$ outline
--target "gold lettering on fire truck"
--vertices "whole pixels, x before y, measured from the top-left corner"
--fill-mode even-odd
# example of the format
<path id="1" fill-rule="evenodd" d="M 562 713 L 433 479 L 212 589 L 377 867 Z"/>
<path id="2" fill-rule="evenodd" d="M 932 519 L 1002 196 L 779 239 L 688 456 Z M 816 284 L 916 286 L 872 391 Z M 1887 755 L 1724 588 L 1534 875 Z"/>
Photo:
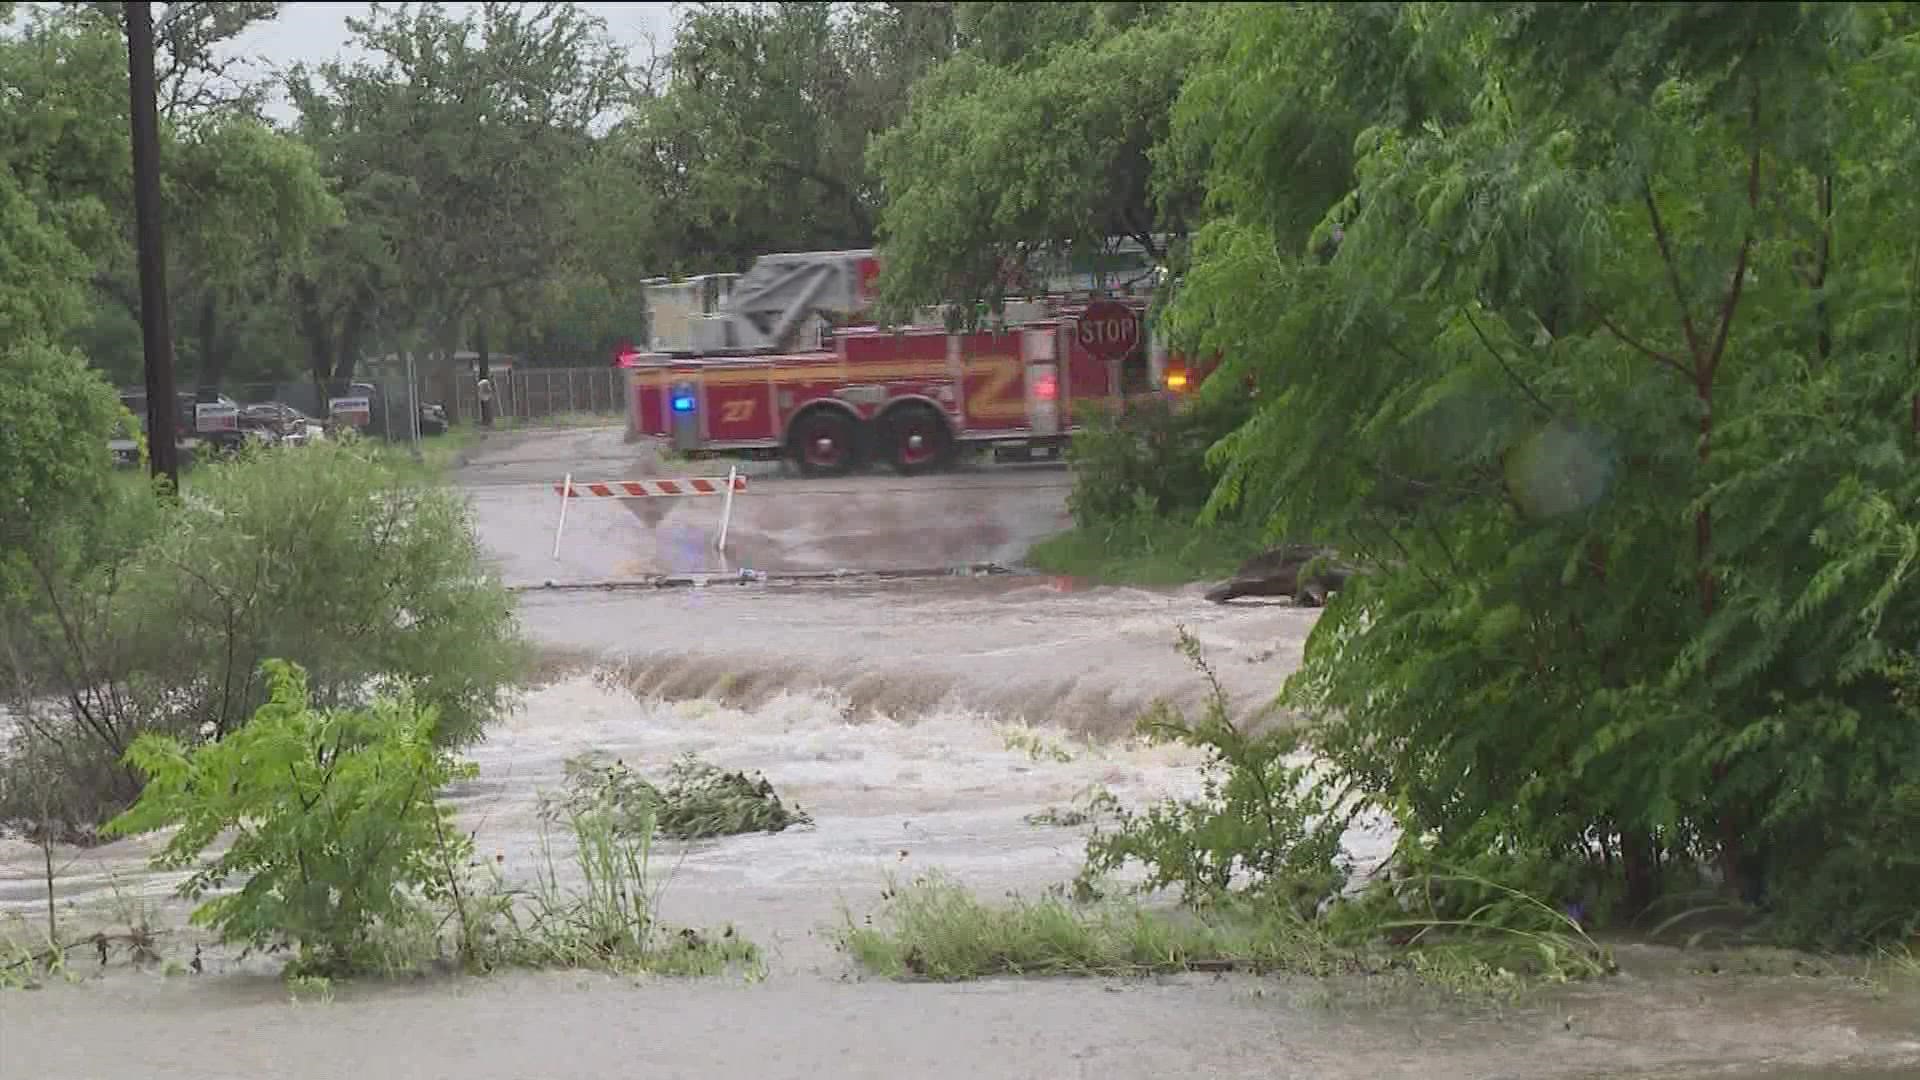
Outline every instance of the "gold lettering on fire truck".
<path id="1" fill-rule="evenodd" d="M 1018 420 L 1026 417 L 1026 403 L 1018 385 L 1021 374 L 1021 363 L 1017 357 L 991 356 L 969 358 L 966 362 L 967 376 L 982 376 L 983 380 L 966 395 L 966 412 L 969 417 L 990 420 Z"/>
<path id="2" fill-rule="evenodd" d="M 721 423 L 731 425 L 743 424 L 751 420 L 756 410 L 756 400 L 752 398 L 738 398 L 722 402 L 719 409 L 719 419 Z"/>

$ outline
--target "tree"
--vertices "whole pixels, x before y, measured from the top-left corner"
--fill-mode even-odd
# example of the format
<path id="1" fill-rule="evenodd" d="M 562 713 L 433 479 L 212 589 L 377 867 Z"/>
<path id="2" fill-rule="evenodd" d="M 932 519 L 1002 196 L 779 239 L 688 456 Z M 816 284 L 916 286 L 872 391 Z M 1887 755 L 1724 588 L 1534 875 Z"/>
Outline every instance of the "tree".
<path id="1" fill-rule="evenodd" d="M 493 305 L 519 303 L 570 263 L 575 208 L 554 197 L 592 150 L 591 129 L 625 86 L 625 63 L 606 40 L 603 23 L 570 4 L 546 4 L 529 13 L 516 4 L 488 3 L 457 20 L 438 5 L 375 5 L 367 18 L 349 20 L 356 44 L 374 54 L 375 60 L 295 71 L 288 85 L 301 118 L 300 131 L 338 181 L 348 220 L 325 240 L 322 258 L 295 280 L 294 297 L 317 381 L 348 380 L 370 334 L 379 329 L 403 337 L 450 333 Z"/>
<path id="2" fill-rule="evenodd" d="M 1132 236 L 1158 261 L 1170 257 L 1161 236 L 1186 232 L 1198 192 L 1189 184 L 1154 184 L 1153 158 L 1168 137 L 1170 111 L 1189 70 L 1221 52 L 1226 43 L 1223 5 L 1096 4 L 1024 5 L 981 4 L 962 8 L 964 48 L 914 85 L 912 106 L 900 124 L 875 141 L 868 155 L 888 194 L 879 234 L 888 256 L 882 294 L 895 310 L 948 301 L 996 300 L 1016 288 L 1029 259 L 1037 253 L 1097 249 L 1111 236 Z"/>
<path id="3" fill-rule="evenodd" d="M 274 12 L 276 4 L 172 4 L 160 21 L 163 183 L 170 212 L 169 277 L 173 307 L 186 315 L 203 382 L 218 382 L 237 352 L 239 327 L 265 310 L 274 281 L 303 256 L 313 232 L 338 212 L 308 155 L 256 118 L 254 89 L 233 83 L 215 46 Z M 88 347 L 89 358 L 111 374 L 132 382 L 138 371 L 133 324 L 139 309 L 132 245 L 133 217 L 129 167 L 125 46 L 118 3 L 36 9 L 17 38 L 0 42 L 0 69 L 24 106 L 1 119 L 16 177 L 47 218 L 91 264 L 90 281 L 98 291 L 85 315 L 64 320 L 61 341 Z"/>
<path id="4" fill-rule="evenodd" d="M 608 138 L 608 166 L 625 177 L 626 233 L 626 256 L 662 273 L 742 270 L 755 256 L 772 251 L 870 247 L 881 202 L 879 184 L 865 157 L 868 140 L 900 119 L 909 88 L 921 74 L 952 51 L 956 38 L 953 4 L 692 4 L 680 19 L 660 86 L 648 86 Z"/>
<path id="5" fill-rule="evenodd" d="M 1188 80 L 1175 114 L 1174 163 L 1204 160 L 1212 210 L 1171 316 L 1178 341 L 1227 357 L 1209 393 L 1259 385 L 1255 417 L 1218 446 L 1216 506 L 1260 506 L 1277 534 L 1324 533 L 1375 556 L 1381 567 L 1327 610 L 1286 699 L 1322 718 L 1317 745 L 1374 800 L 1399 814 L 1407 853 L 1464 862 L 1544 860 L 1564 871 L 1554 886 L 1637 913 L 1682 869 L 1710 866 L 1737 896 L 1770 906 L 1790 937 L 1842 941 L 1919 926 L 1917 641 L 1920 637 L 1920 431 L 1911 408 L 1920 389 L 1920 217 L 1907 197 L 1920 173 L 1912 111 L 1920 51 L 1913 13 L 1895 5 L 1396 5 L 1250 6 L 1231 13 L 1233 48 Z"/>

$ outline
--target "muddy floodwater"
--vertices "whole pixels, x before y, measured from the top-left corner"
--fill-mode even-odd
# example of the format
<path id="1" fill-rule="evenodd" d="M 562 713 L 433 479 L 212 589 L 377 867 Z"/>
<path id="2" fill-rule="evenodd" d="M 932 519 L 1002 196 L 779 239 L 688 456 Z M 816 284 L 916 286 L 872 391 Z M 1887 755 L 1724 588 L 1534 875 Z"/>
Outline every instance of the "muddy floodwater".
<path id="1" fill-rule="evenodd" d="M 598 749 L 650 770 L 689 750 L 725 767 L 758 770 L 815 818 L 812 828 L 661 848 L 655 861 L 668 919 L 707 927 L 730 923 L 767 949 L 764 975 L 675 982 L 547 972 L 338 986 L 331 1001 L 294 1003 L 267 963 L 208 948 L 201 975 L 75 965 L 76 983 L 0 995 L 0 1078 L 444 1077 L 453 1080 L 583 1077 L 1120 1077 L 1920 1077 L 1920 988 L 1795 971 L 1790 963 L 1716 976 L 1688 954 L 1629 945 L 1617 979 L 1551 991 L 1504 1009 L 1354 982 L 1210 975 L 1154 979 L 1000 979 L 965 985 L 892 984 L 863 977 L 835 947 L 835 929 L 876 909 L 888 882 L 939 869 L 989 897 L 1063 883 L 1078 869 L 1085 830 L 1032 824 L 1027 818 L 1102 786 L 1130 804 L 1197 789 L 1193 752 L 1127 741 L 1130 720 L 1154 698 L 1196 703 L 1201 683 L 1171 647 L 1176 625 L 1191 629 L 1239 707 L 1257 706 L 1297 663 L 1314 616 L 1283 605 L 1209 606 L 1192 590 L 1151 592 L 1011 577 L 522 594 L 521 621 L 550 655 L 546 678 L 473 754 L 481 776 L 451 793 L 463 825 L 509 880 L 530 877 L 539 855 L 538 794 L 558 786 L 565 758 Z M 919 480 L 903 500 L 891 475 L 835 481 L 850 494 L 823 500 L 799 482 L 765 479 L 761 521 L 792 519 L 795 543 L 779 554 L 777 530 L 748 529 L 764 560 L 799 569 L 904 569 L 924 560 L 1011 561 L 1004 553 L 1056 528 L 1064 513 L 1059 473 L 1007 470 Z M 607 473 L 642 468 L 610 432 L 504 442 L 467 472 L 480 528 L 509 582 L 629 580 L 640 574 L 716 569 L 689 539 L 703 527 L 685 508 L 601 507 L 555 561 L 550 530 L 528 524 L 556 502 L 516 483 L 580 456 Z M 58 853 L 61 913 L 77 925 L 143 906 L 156 925 L 182 927 L 186 909 L 168 895 L 174 879 L 146 870 L 147 841 Z M 951 534 L 920 551 L 867 511 L 881 504 L 909 517 L 954 501 L 995 508 L 976 541 L 951 522 L 929 527 Z M 37 850 L 0 841 L 0 912 L 26 920 L 45 902 Z M 1356 864 L 1378 860 L 1392 838 L 1368 823 L 1346 838 Z M 182 928 L 161 946 L 183 963 L 194 939 Z"/>

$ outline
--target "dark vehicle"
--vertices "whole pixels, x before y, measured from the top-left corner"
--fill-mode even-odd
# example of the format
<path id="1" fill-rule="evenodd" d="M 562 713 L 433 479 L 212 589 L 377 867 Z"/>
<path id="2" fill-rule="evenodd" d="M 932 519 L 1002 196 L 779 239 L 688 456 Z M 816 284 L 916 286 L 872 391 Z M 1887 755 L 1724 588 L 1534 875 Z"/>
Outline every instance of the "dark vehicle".
<path id="1" fill-rule="evenodd" d="M 443 404 L 423 402 L 419 408 L 419 432 L 423 435 L 443 435 L 448 429 L 448 421 Z"/>

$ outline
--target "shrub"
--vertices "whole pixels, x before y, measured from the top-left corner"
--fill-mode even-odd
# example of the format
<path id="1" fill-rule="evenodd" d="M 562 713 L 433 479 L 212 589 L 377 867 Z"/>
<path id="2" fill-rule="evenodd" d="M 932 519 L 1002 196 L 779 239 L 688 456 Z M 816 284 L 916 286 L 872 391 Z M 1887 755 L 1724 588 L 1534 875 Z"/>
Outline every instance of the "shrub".
<path id="1" fill-rule="evenodd" d="M 1148 871 L 1142 889 L 1179 888 L 1189 904 L 1211 904 L 1233 890 L 1283 901 L 1301 915 L 1312 915 L 1321 900 L 1337 892 L 1346 876 L 1336 862 L 1352 811 L 1340 814 L 1322 782 L 1318 781 L 1295 733 L 1279 725 L 1249 726 L 1234 720 L 1229 697 L 1200 652 L 1199 642 L 1182 628 L 1178 646 L 1206 680 L 1209 692 L 1200 717 L 1191 721 L 1169 706 L 1159 704 L 1139 723 L 1142 733 L 1155 740 L 1183 743 L 1205 750 L 1203 793 L 1196 799 L 1168 799 L 1141 812 L 1116 809 L 1113 822 L 1095 824 L 1078 890 L 1090 894 L 1103 876 L 1136 861 Z"/>
<path id="2" fill-rule="evenodd" d="M 454 746 L 478 739 L 485 723 L 503 711 L 528 654 L 515 629 L 509 596 L 487 572 L 458 494 L 397 473 L 365 447 L 322 445 L 293 452 L 267 451 L 203 467 L 185 498 L 164 501 L 145 488 L 122 488 L 88 529 L 72 529 L 45 559 L 31 595 L 7 608 L 9 651 L 28 718 L 0 773 L 23 768 L 29 752 L 64 775 L 63 830 L 74 836 L 128 804 L 139 782 L 118 764 L 139 733 L 154 731 L 190 743 L 236 731 L 268 697 L 260 666 L 270 656 L 300 664 L 314 701 L 321 709 L 360 706 L 401 687 L 438 714 L 435 736 Z M 0 823 L 24 824 L 41 818 L 8 795 L 20 785 L 0 783 Z"/>
<path id="3" fill-rule="evenodd" d="M 123 411 L 110 387 L 73 354 L 31 340 L 0 343 L 0 449 L 0 602 L 19 599 L 32 589 L 52 552 L 74 521 L 86 521 L 107 496 L 111 466 L 107 442 Z"/>
<path id="4" fill-rule="evenodd" d="M 1214 486 L 1214 475 L 1207 464 L 1207 453 L 1214 443 L 1240 425 L 1251 410 L 1245 395 L 1218 394 L 1180 402 L 1161 397 L 1137 399 L 1116 411 L 1095 411 L 1068 451 L 1076 482 L 1068 501 L 1075 523 L 1082 528 L 1145 517 L 1193 518 L 1206 504 Z"/>
<path id="5" fill-rule="evenodd" d="M 197 900 L 241 878 L 239 890 L 216 896 L 194 910 L 192 922 L 215 929 L 222 940 L 260 947 L 286 937 L 298 947 L 297 971 L 339 974 L 367 966 L 376 929 L 413 918 L 418 897 L 437 898 L 446 884 L 441 868 L 465 860 L 465 852 L 449 854 L 442 841 L 452 812 L 435 801 L 445 784 L 474 774 L 439 745 L 437 710 L 403 696 L 377 699 L 369 708 L 322 710 L 313 706 L 304 672 L 295 666 L 272 660 L 265 665 L 270 700 L 226 738 L 194 748 L 170 736 L 145 732 L 133 744 L 127 759 L 148 778 L 136 804 L 106 826 L 108 835 L 121 836 L 179 827 L 153 861 L 159 869 L 195 868 L 179 893 Z M 201 861 L 206 848 L 231 831 L 231 846 L 209 861 Z"/>
<path id="6" fill-rule="evenodd" d="M 602 814 L 617 833 L 628 836 L 650 835 L 654 832 L 676 839 L 697 839 L 753 832 L 780 832 L 790 827 L 811 824 L 811 818 L 798 807 L 785 805 L 765 778 L 722 770 L 689 754 L 674 760 L 663 790 L 618 760 L 609 762 L 603 755 L 587 754 L 565 762 L 566 790 L 562 796 L 545 800 L 544 813 L 550 819 L 575 819 L 584 814 Z"/>

